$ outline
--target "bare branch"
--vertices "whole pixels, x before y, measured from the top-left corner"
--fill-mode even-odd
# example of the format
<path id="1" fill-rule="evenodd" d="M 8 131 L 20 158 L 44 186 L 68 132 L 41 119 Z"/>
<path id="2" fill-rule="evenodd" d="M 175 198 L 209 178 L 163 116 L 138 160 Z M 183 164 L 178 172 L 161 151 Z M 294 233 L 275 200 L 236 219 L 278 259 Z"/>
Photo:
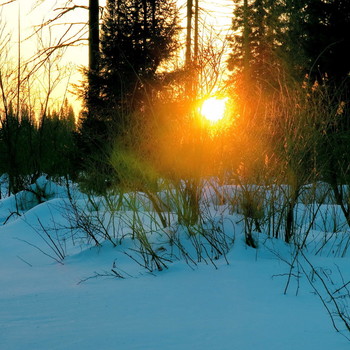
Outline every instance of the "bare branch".
<path id="1" fill-rule="evenodd" d="M 64 42 L 50 47 L 43 50 L 35 57 L 28 63 L 31 63 L 35 61 L 35 60 L 39 58 L 39 62 L 35 63 L 31 70 L 31 72 L 22 80 L 26 80 L 31 76 L 43 66 L 47 60 L 49 58 L 59 49 L 63 49 L 69 47 L 79 46 L 88 39 L 84 38 L 79 38 L 72 41 Z"/>
<path id="2" fill-rule="evenodd" d="M 37 0 L 34 4 L 32 8 L 34 10 L 40 6 L 45 0 Z M 57 2 L 59 1 L 56 0 L 54 5 L 53 6 L 53 7 L 57 6 Z"/>
<path id="3" fill-rule="evenodd" d="M 1 2 L 0 7 L 3 6 L 4 6 L 16 1 L 17 0 L 10 0 L 4 3 L 2 3 Z"/>
<path id="4" fill-rule="evenodd" d="M 37 28 L 31 36 L 29 36 L 29 38 L 34 35 L 36 34 L 45 27 L 60 19 L 64 16 L 71 11 L 72 11 L 79 8 L 88 10 L 88 6 L 80 5 L 73 5 L 73 6 L 66 8 L 55 8 L 54 11 L 58 11 L 60 10 L 62 11 L 55 16 L 55 17 L 48 20 L 37 26 Z"/>

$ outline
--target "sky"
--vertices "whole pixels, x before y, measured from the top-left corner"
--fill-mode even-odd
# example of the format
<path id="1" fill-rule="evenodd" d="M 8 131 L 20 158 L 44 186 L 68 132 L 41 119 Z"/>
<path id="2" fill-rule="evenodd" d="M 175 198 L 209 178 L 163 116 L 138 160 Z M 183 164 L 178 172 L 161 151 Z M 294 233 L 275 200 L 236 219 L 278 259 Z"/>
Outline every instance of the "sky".
<path id="1" fill-rule="evenodd" d="M 79 23 L 72 28 L 71 34 L 82 28 L 82 23 L 86 23 L 88 19 L 88 13 L 85 9 L 80 9 L 72 11 L 68 14 L 49 30 L 47 29 L 40 35 L 35 35 L 27 39 L 33 32 L 33 28 L 50 19 L 54 18 L 58 11 L 54 11 L 67 1 L 64 0 L 24 0 L 16 0 L 16 1 L 1 8 L 1 26 L 6 25 L 7 30 L 11 35 L 11 54 L 17 61 L 18 53 L 18 40 L 21 39 L 21 57 L 23 62 L 37 53 L 39 48 L 38 41 L 42 40 L 43 44 L 46 46 L 56 42 L 67 29 L 67 25 L 61 23 Z M 221 32 L 223 39 L 229 31 L 234 4 L 233 0 L 200 0 L 200 5 L 203 10 L 201 14 L 202 22 L 200 26 L 200 30 L 212 29 L 217 32 Z M 70 48 L 66 50 L 59 63 L 62 66 L 69 70 L 67 74 L 67 78 L 63 79 L 60 87 L 56 89 L 58 92 L 58 96 L 62 96 L 62 91 L 66 90 L 68 82 L 76 84 L 81 80 L 81 75 L 77 68 L 88 64 L 88 54 L 87 41 L 83 41 L 80 46 Z M 80 107 L 79 102 L 75 101 L 73 95 L 69 95 L 75 106 L 76 112 Z M 78 5 L 86 5 L 87 0 L 75 0 L 74 3 Z M 186 0 L 178 0 L 180 7 L 185 7 Z M 85 29 L 79 36 L 87 38 Z M 21 37 L 18 36 L 18 28 L 21 27 Z M 0 4 L 6 3 L 9 0 L 0 0 Z M 105 0 L 100 0 L 101 7 L 105 4 Z M 183 17 L 185 17 L 185 10 L 183 10 Z M 35 6 L 39 1 L 40 6 Z M 18 19 L 20 16 L 20 24 Z"/>

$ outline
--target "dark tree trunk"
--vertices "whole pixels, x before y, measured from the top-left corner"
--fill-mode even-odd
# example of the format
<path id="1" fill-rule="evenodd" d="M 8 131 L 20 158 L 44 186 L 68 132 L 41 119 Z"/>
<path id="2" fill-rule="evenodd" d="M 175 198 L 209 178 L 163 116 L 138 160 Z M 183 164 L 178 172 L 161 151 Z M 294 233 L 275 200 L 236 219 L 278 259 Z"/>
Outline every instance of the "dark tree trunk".
<path id="1" fill-rule="evenodd" d="M 193 60 L 196 65 L 197 63 L 198 55 L 198 51 L 199 33 L 199 0 L 195 0 L 194 20 L 194 49 Z"/>
<path id="2" fill-rule="evenodd" d="M 187 25 L 186 44 L 186 58 L 185 56 L 186 61 L 185 63 L 187 67 L 190 66 L 191 62 L 191 46 L 192 46 L 191 42 L 191 38 L 192 34 L 191 33 L 192 29 L 192 25 L 193 5 L 193 0 L 187 0 Z"/>
<path id="3" fill-rule="evenodd" d="M 99 32 L 99 0 L 89 0 L 89 59 L 88 82 L 88 87 L 87 110 L 90 121 L 94 116 L 97 110 L 99 93 L 98 75 L 99 71 Z"/>
<path id="4" fill-rule="evenodd" d="M 249 13 L 248 0 L 244 0 L 243 15 L 243 66 L 244 78 L 248 80 L 250 64 L 250 35 L 249 22 L 248 17 L 249 19 Z"/>
<path id="5" fill-rule="evenodd" d="M 90 73 L 94 73 L 98 72 L 99 52 L 99 0 L 89 0 L 89 69 Z"/>

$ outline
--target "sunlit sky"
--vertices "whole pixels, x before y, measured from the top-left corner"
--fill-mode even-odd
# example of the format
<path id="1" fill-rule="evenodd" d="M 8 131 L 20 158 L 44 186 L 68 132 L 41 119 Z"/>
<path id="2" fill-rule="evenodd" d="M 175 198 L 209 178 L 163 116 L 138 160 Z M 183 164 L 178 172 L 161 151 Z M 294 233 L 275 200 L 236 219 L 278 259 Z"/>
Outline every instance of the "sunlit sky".
<path id="1" fill-rule="evenodd" d="M 7 31 L 11 33 L 12 56 L 17 57 L 18 31 L 18 15 L 20 12 L 21 44 L 21 56 L 23 61 L 35 55 L 38 51 L 38 37 L 36 36 L 26 40 L 33 32 L 33 28 L 50 19 L 60 12 L 53 9 L 63 6 L 66 0 L 16 0 L 16 1 L 1 8 L 1 26 L 6 25 Z M 200 0 L 201 14 L 202 21 L 200 27 L 202 32 L 209 28 L 217 32 L 221 32 L 223 39 L 228 32 L 230 27 L 234 3 L 234 0 Z M 88 64 L 88 54 L 87 41 L 83 41 L 81 46 L 70 48 L 65 52 L 60 64 L 67 66 L 71 64 L 73 67 L 69 82 L 76 83 L 82 78 L 75 67 Z M 42 34 L 42 39 L 45 45 L 49 45 L 57 41 L 67 29 L 67 25 L 56 25 L 60 22 L 73 23 L 86 23 L 88 19 L 88 12 L 82 8 L 71 12 L 54 25 L 51 30 L 51 39 L 47 28 Z M 88 0 L 75 0 L 74 3 L 78 5 L 86 5 Z M 77 32 L 81 26 L 76 24 L 70 33 Z M 178 0 L 180 6 L 184 6 L 187 0 Z M 80 35 L 87 39 L 86 31 Z M 105 4 L 105 0 L 100 0 L 101 7 Z M 7 2 L 9 0 L 0 0 L 0 4 Z M 182 16 L 185 17 L 185 9 Z"/>

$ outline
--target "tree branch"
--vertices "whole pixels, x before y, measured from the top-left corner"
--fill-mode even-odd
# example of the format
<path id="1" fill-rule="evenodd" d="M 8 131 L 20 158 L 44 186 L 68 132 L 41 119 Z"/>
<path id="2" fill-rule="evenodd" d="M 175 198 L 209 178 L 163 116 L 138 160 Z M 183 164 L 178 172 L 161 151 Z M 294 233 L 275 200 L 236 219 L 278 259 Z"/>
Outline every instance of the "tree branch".
<path id="1" fill-rule="evenodd" d="M 17 0 L 10 0 L 4 3 L 2 3 L 1 2 L 0 7 L 3 6 L 4 6 L 16 1 Z"/>
<path id="2" fill-rule="evenodd" d="M 48 20 L 37 26 L 37 28 L 32 35 L 32 36 L 36 34 L 45 27 L 49 25 L 58 20 L 71 11 L 72 11 L 79 8 L 88 10 L 89 9 L 88 6 L 80 5 L 73 5 L 73 6 L 66 8 L 55 8 L 54 11 L 57 11 L 61 10 L 62 11 L 55 16 L 55 17 Z"/>

